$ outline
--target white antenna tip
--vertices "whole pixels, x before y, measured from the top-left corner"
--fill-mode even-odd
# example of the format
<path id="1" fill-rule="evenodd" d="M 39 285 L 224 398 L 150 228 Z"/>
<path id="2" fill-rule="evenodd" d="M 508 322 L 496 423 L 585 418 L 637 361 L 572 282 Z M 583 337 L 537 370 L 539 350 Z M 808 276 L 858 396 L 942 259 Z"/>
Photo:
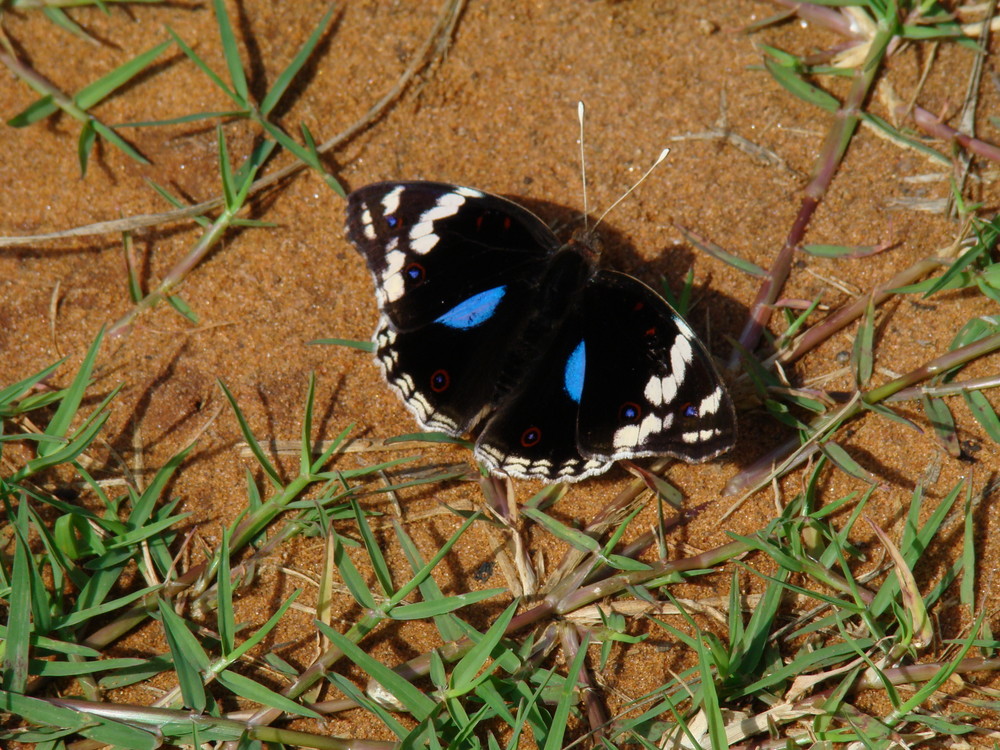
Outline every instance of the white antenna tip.
<path id="1" fill-rule="evenodd" d="M 664 148 L 661 152 L 659 156 L 654 165 L 654 166 L 660 164 L 668 155 L 670 151 L 670 148 Z"/>
<path id="2" fill-rule="evenodd" d="M 584 117 L 584 113 L 585 107 L 583 100 L 578 101 L 578 118 L 582 121 Z"/>

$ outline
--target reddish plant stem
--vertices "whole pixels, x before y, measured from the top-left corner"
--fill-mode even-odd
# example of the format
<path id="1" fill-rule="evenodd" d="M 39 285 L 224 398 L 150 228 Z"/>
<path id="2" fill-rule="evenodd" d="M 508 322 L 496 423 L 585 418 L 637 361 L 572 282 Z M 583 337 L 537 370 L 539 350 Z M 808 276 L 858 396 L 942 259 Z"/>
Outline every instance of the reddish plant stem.
<path id="1" fill-rule="evenodd" d="M 782 248 L 778 254 L 752 305 L 748 319 L 739 338 L 739 346 L 734 348 L 729 361 L 729 370 L 735 370 L 740 362 L 741 351 L 754 351 L 762 333 L 768 322 L 776 301 L 790 272 L 795 249 L 800 244 L 809 221 L 819 201 L 806 194 L 803 199 L 796 219 Z"/>
<path id="2" fill-rule="evenodd" d="M 609 714 L 600 697 L 599 689 L 592 677 L 584 659 L 579 671 L 576 675 L 568 674 L 568 679 L 575 679 L 580 695 L 581 701 L 585 704 L 587 718 L 590 729 L 590 739 L 595 747 L 600 745 L 602 739 L 605 735 L 610 718 Z M 586 647 L 590 642 L 581 643 L 577 629 L 568 623 L 564 623 L 565 627 L 560 628 L 560 634 L 566 661 L 571 664 L 578 654 L 581 646 Z"/>
<path id="3" fill-rule="evenodd" d="M 919 106 L 915 106 L 908 114 L 904 106 L 896 109 L 897 115 L 909 114 L 920 129 L 928 134 L 946 141 L 956 143 L 964 149 L 981 157 L 996 162 L 1000 162 L 1000 149 L 996 146 L 962 132 L 946 124 L 936 115 Z"/>
<path id="4" fill-rule="evenodd" d="M 870 298 L 876 306 L 891 296 L 891 290 L 910 284 L 924 276 L 942 263 L 941 259 L 930 257 L 922 260 L 897 274 L 883 284 L 873 289 L 870 294 L 861 295 L 829 316 L 821 323 L 807 330 L 795 340 L 794 345 L 777 356 L 777 361 L 784 364 L 794 361 L 863 314 Z"/>
<path id="5" fill-rule="evenodd" d="M 816 208 L 826 193 L 841 162 L 858 123 L 862 106 L 873 84 L 876 73 L 881 69 L 880 62 L 893 35 L 889 24 L 880 22 L 864 64 L 856 71 L 850 91 L 842 107 L 837 111 L 816 164 L 812 180 L 806 186 L 799 211 L 785 242 L 770 270 L 769 277 L 763 282 L 751 308 L 749 318 L 729 359 L 729 370 L 736 370 L 740 363 L 740 352 L 755 350 L 790 271 L 795 250 L 800 244 Z"/>
<path id="6" fill-rule="evenodd" d="M 922 366 L 884 385 L 874 389 L 863 395 L 863 402 L 871 404 L 878 403 L 914 384 L 972 361 L 1000 349 L 1000 334 L 993 334 L 942 355 L 928 362 Z"/>
<path id="7" fill-rule="evenodd" d="M 787 8 L 804 20 L 822 26 L 851 39 L 859 39 L 863 38 L 854 30 L 853 25 L 849 18 L 835 8 L 812 3 L 798 2 L 794 0 L 772 0 L 776 4 Z"/>

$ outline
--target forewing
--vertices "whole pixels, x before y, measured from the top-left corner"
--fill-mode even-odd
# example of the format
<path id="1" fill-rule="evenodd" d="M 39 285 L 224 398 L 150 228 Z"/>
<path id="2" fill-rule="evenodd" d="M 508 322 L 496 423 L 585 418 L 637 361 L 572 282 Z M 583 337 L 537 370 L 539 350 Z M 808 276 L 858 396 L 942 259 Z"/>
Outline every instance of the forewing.
<path id="1" fill-rule="evenodd" d="M 387 182 L 365 186 L 348 195 L 346 234 L 365 259 L 373 276 L 379 307 L 396 331 L 410 331 L 432 322 L 465 301 L 489 289 L 538 278 L 558 244 L 552 232 L 534 214 L 511 201 L 470 188 L 434 182 Z"/>

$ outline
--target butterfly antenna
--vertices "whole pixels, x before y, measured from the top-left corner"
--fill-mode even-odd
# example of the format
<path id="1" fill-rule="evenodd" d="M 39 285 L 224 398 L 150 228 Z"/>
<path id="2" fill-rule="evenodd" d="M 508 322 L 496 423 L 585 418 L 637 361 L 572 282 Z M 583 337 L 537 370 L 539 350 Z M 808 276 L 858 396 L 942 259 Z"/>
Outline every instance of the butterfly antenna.
<path id="1" fill-rule="evenodd" d="M 586 164 L 584 146 L 584 125 L 585 107 L 583 101 L 578 101 L 579 139 L 580 155 L 581 175 L 583 191 L 583 213 L 584 229 L 586 233 L 589 219 L 589 211 L 587 193 Z"/>
<path id="2" fill-rule="evenodd" d="M 658 158 L 636 182 L 607 209 L 603 213 L 595 224 L 594 229 L 600 224 L 609 213 L 627 197 L 643 182 L 646 180 L 651 173 L 659 164 L 663 162 L 669 153 L 670 149 L 666 147 L 660 154 Z"/>

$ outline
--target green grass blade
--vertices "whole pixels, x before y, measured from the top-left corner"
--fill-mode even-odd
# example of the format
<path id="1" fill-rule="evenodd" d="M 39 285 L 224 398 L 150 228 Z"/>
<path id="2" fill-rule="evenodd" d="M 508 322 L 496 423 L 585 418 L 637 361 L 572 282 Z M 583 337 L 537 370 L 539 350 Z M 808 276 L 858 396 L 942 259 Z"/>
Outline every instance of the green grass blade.
<path id="1" fill-rule="evenodd" d="M 859 329 L 852 348 L 852 357 L 855 369 L 855 379 L 860 389 L 866 389 L 870 383 L 873 371 L 873 352 L 875 321 L 874 299 L 869 297 L 865 312 L 862 318 Z"/>
<path id="2" fill-rule="evenodd" d="M 267 121 L 263 121 L 262 125 L 270 137 L 292 153 L 305 164 L 319 173 L 324 174 L 325 172 L 318 158 L 318 154 L 309 150 L 298 143 L 278 126 Z"/>
<path id="3" fill-rule="evenodd" d="M 738 667 L 744 675 L 755 674 L 766 649 L 771 629 L 778 615 L 784 588 L 783 584 L 788 575 L 782 570 L 777 573 L 777 580 L 770 582 L 750 618 L 738 643 L 739 647 L 740 661 Z"/>
<path id="4" fill-rule="evenodd" d="M 259 141 L 248 158 L 244 160 L 234 174 L 234 180 L 236 184 L 241 185 L 241 191 L 245 194 L 251 187 L 255 173 L 267 162 L 277 145 L 275 141 L 265 137 Z"/>
<path id="5" fill-rule="evenodd" d="M 423 568 L 419 571 L 405 584 L 398 589 L 392 598 L 392 606 L 396 606 L 413 592 L 442 560 L 454 545 L 465 533 L 472 524 L 480 520 L 482 515 L 478 512 L 474 512 L 467 517 L 462 524 L 455 532 L 436 552 Z"/>
<path id="6" fill-rule="evenodd" d="M 183 317 L 191 323 L 197 325 L 201 321 L 199 317 L 184 300 L 179 294 L 172 294 L 167 296 L 166 300 L 171 307 Z"/>
<path id="7" fill-rule="evenodd" d="M 832 113 L 836 112 L 840 105 L 836 98 L 819 88 L 805 81 L 793 70 L 777 62 L 773 59 L 765 57 L 764 62 L 765 67 L 780 85 L 795 96 L 828 112 Z"/>
<path id="8" fill-rule="evenodd" d="M 469 592 L 448 597 L 440 600 L 420 602 L 406 605 L 397 605 L 387 612 L 388 616 L 395 620 L 415 620 L 435 617 L 455 611 L 469 605 L 506 593 L 507 588 L 494 588 Z"/>
<path id="9" fill-rule="evenodd" d="M 244 70 L 230 19 L 223 0 L 213 0 L 213 8 L 217 21 L 223 53 L 235 93 L 241 101 L 248 105 L 250 101 L 248 88 Z"/>
<path id="10" fill-rule="evenodd" d="M 183 462 L 194 448 L 193 443 L 171 457 L 156 473 L 153 479 L 146 487 L 138 500 L 134 505 L 129 516 L 129 523 L 135 526 L 144 526 L 152 516 L 163 492 L 177 469 Z"/>
<path id="11" fill-rule="evenodd" d="M 97 40 L 89 34 L 60 8 L 51 5 L 43 6 L 43 14 L 51 21 L 64 30 L 90 43 L 97 43 Z"/>
<path id="12" fill-rule="evenodd" d="M 210 660 L 182 618 L 175 612 L 167 601 L 158 598 L 158 608 L 165 636 L 171 653 L 179 687 L 186 707 L 199 712 L 204 711 L 207 705 L 207 698 L 201 674 L 210 668 Z"/>
<path id="13" fill-rule="evenodd" d="M 519 603 L 516 599 L 506 608 L 474 646 L 456 664 L 452 672 L 450 693 L 455 694 L 463 694 L 472 690 L 486 680 L 499 663 L 495 659 L 487 670 L 482 669 L 503 639 L 507 626 L 517 610 Z"/>
<path id="14" fill-rule="evenodd" d="M 143 292 L 135 262 L 134 249 L 134 245 L 131 233 L 126 230 L 123 234 L 123 247 L 127 278 L 127 289 L 130 299 L 133 304 L 137 303 L 143 298 Z"/>
<path id="15" fill-rule="evenodd" d="M 163 745 L 161 740 L 152 734 L 131 726 L 112 721 L 92 714 L 88 714 L 57 706 L 47 701 L 16 694 L 0 690 L 0 709 L 38 725 L 63 728 L 71 728 L 93 741 L 131 750 L 155 750 Z"/>
<path id="16" fill-rule="evenodd" d="M 961 454 L 961 449 L 957 434 L 956 424 L 950 409 L 944 399 L 923 395 L 921 399 L 925 412 L 935 432 L 950 455 L 956 458 Z"/>
<path id="17" fill-rule="evenodd" d="M 415 574 L 424 567 L 425 562 L 416 543 L 407 533 L 402 523 L 396 517 L 392 521 L 397 540 L 410 566 L 411 572 Z M 436 616 L 433 621 L 444 641 L 456 641 L 467 634 L 455 617 L 448 616 Z M 441 600 L 444 596 L 433 577 L 428 576 L 421 582 L 419 589 L 424 601 L 431 602 Z"/>
<path id="18" fill-rule="evenodd" d="M 438 703 L 399 674 L 371 656 L 352 641 L 337 631 L 323 623 L 317 622 L 317 626 L 343 654 L 377 682 L 404 707 L 418 721 L 422 721 L 437 711 Z"/>
<path id="19" fill-rule="evenodd" d="M 880 484 L 878 477 L 865 469 L 839 444 L 831 440 L 820 444 L 820 449 L 836 466 L 849 475 L 872 485 Z"/>
<path id="20" fill-rule="evenodd" d="M 372 700 L 360 690 L 348 679 L 337 673 L 329 673 L 329 680 L 348 698 L 377 717 L 387 729 L 391 731 L 398 737 L 402 738 L 408 736 L 408 730 L 380 703 Z"/>
<path id="21" fill-rule="evenodd" d="M 217 126 L 217 138 L 218 160 L 225 205 L 227 210 L 234 213 L 238 206 L 236 200 L 237 190 L 231 166 L 226 140 L 221 126 Z"/>
<path id="22" fill-rule="evenodd" d="M 904 148 L 910 149 L 922 154 L 938 164 L 944 166 L 950 166 L 952 161 L 949 157 L 933 148 L 924 141 L 910 136 L 894 127 L 884 119 L 868 112 L 861 112 L 860 119 L 885 135 L 885 137 Z"/>
<path id="23" fill-rule="evenodd" d="M 749 275 L 760 278 L 766 277 L 768 272 L 752 262 L 730 253 L 717 244 L 703 239 L 682 227 L 678 227 L 687 242 L 708 255 L 721 261 Z M 671 302 L 677 311 L 684 315 L 685 311 Z M 678 300 L 678 304 L 683 304 L 686 311 L 686 305 L 682 300 Z M 689 270 L 689 278 L 691 273 Z"/>
<path id="24" fill-rule="evenodd" d="M 561 750 L 572 707 L 578 701 L 577 684 L 574 677 L 583 669 L 591 635 L 586 634 L 582 639 L 576 654 L 566 673 L 571 676 L 565 680 L 561 689 L 558 702 L 552 716 L 552 720 L 543 745 L 543 750 Z"/>
<path id="25" fill-rule="evenodd" d="M 0 390 L 0 418 L 12 416 L 21 412 L 14 405 L 38 383 L 46 379 L 65 362 L 65 357 L 34 374 L 22 380 L 8 386 Z"/>
<path id="26" fill-rule="evenodd" d="M 830 258 L 841 258 L 864 257 L 873 253 L 877 249 L 873 246 L 851 246 L 835 245 L 813 244 L 806 244 L 801 247 L 802 251 L 815 257 Z"/>
<path id="27" fill-rule="evenodd" d="M 1000 419 L 990 402 L 980 390 L 963 392 L 963 396 L 973 416 L 990 438 L 996 443 L 1000 443 Z"/>
<path id="28" fill-rule="evenodd" d="M 47 95 L 34 102 L 16 115 L 7 121 L 8 125 L 15 128 L 20 128 L 28 126 L 45 118 L 60 110 L 58 106 L 51 95 Z"/>
<path id="29" fill-rule="evenodd" d="M 347 194 L 340 182 L 331 174 L 322 167 L 322 162 L 314 139 L 310 131 L 303 122 L 300 126 L 303 136 L 305 146 L 309 153 L 312 161 L 319 165 L 319 173 L 324 181 L 336 194 L 342 198 L 346 198 Z"/>
<path id="30" fill-rule="evenodd" d="M 522 515 L 527 516 L 541 525 L 555 537 L 571 545 L 576 549 L 597 554 L 601 553 L 601 546 L 596 540 L 584 532 L 570 527 L 534 508 L 526 507 L 521 510 Z"/>
<path id="31" fill-rule="evenodd" d="M 328 338 L 324 339 L 316 339 L 306 342 L 311 345 L 329 345 L 342 346 L 351 348 L 368 353 L 374 353 L 374 343 L 371 341 L 363 341 L 335 338 Z"/>
<path id="32" fill-rule="evenodd" d="M 229 656 L 231 662 L 241 658 L 249 651 L 258 645 L 275 627 L 300 594 L 302 590 L 295 590 L 290 595 L 256 632 L 233 649 Z"/>
<path id="33" fill-rule="evenodd" d="M 117 134 L 114 130 L 95 119 L 91 121 L 98 134 L 135 161 L 142 164 L 149 164 L 152 163 L 141 154 L 130 144 Z"/>
<path id="34" fill-rule="evenodd" d="M 367 553 L 375 575 L 383 592 L 386 597 L 392 597 L 395 589 L 390 570 L 365 514 L 362 510 L 356 499 L 352 497 L 350 502 L 360 536 Z"/>
<path id="35" fill-rule="evenodd" d="M 71 422 L 78 411 L 86 388 L 89 383 L 99 349 L 103 340 L 104 328 L 102 327 L 94 341 L 91 345 L 71 385 L 66 389 L 65 394 L 60 404 L 45 430 L 46 435 L 62 438 L 66 437 Z M 51 444 L 40 444 L 38 450 L 38 456 L 50 455 L 60 448 Z"/>
<path id="36" fill-rule="evenodd" d="M 91 84 L 80 90 L 73 98 L 74 103 L 83 110 L 88 110 L 93 107 L 144 70 L 163 52 L 172 44 L 172 40 L 166 40 L 132 59 Z"/>
<path id="37" fill-rule="evenodd" d="M 157 120 L 138 121 L 119 123 L 114 126 L 119 129 L 128 128 L 162 127 L 206 120 L 223 120 L 247 116 L 245 110 L 227 110 L 223 111 L 212 111 L 195 113 L 179 117 Z"/>
<path id="38" fill-rule="evenodd" d="M 239 114 L 245 115 L 248 109 L 248 103 L 245 97 L 239 97 L 236 92 L 225 83 L 190 46 L 185 43 L 173 30 L 167 27 L 167 30 L 173 40 L 180 48 L 188 58 L 192 60 L 209 78 L 212 82 L 240 107 Z"/>
<path id="39" fill-rule="evenodd" d="M 696 647 L 700 676 L 699 688 L 696 694 L 707 721 L 708 732 L 712 748 L 724 748 L 729 746 L 726 736 L 724 719 L 722 715 L 719 696 L 715 683 L 711 667 L 710 650 L 705 643 L 704 636 L 696 638 Z"/>
<path id="40" fill-rule="evenodd" d="M 362 606 L 370 610 L 378 610 L 378 606 L 363 577 L 358 571 L 346 550 L 340 536 L 333 531 L 335 544 L 334 551 L 334 561 L 344 583 L 356 601 Z"/>
<path id="41" fill-rule="evenodd" d="M 318 474 L 322 468 L 330 459 L 343 445 L 351 431 L 355 428 L 352 423 L 340 433 L 337 437 L 332 440 L 327 448 L 313 463 L 310 468 L 310 474 Z"/>
<path id="42" fill-rule="evenodd" d="M 53 624 L 56 629 L 63 630 L 75 628 L 130 606 L 155 590 L 158 586 L 150 586 L 131 591 L 120 597 L 107 601 L 103 601 L 104 595 L 112 590 L 125 568 L 124 564 L 118 568 L 110 570 L 107 577 L 111 582 L 110 586 L 105 580 L 102 591 L 94 591 L 95 586 L 88 587 L 86 600 L 77 604 L 77 608 L 71 613 L 54 619 Z M 89 606 L 90 601 L 97 600 L 93 606 Z M 97 579 L 99 573 L 90 580 Z"/>
<path id="43" fill-rule="evenodd" d="M 251 430 L 233 395 L 223 381 L 219 380 L 219 385 L 230 404 L 238 421 L 241 432 L 255 458 L 276 489 L 280 490 L 283 486 L 278 472 L 264 454 L 262 449 Z"/>
<path id="44" fill-rule="evenodd" d="M 29 668 L 30 643 L 29 638 L 32 633 L 32 608 L 31 604 L 32 572 L 29 560 L 29 518 L 27 501 L 23 495 L 16 513 L 16 520 L 14 524 L 15 542 L 11 575 L 11 587 L 8 599 L 9 607 L 7 614 L 6 631 L 2 663 L 2 678 L 3 688 L 14 692 L 23 693 L 26 688 Z M 15 514 L 5 499 L 8 518 L 14 518 Z"/>
<path id="45" fill-rule="evenodd" d="M 320 714 L 290 699 L 239 673 L 226 670 L 216 673 L 216 680 L 238 696 L 245 699 L 292 715 L 305 716 L 317 719 L 322 718 Z"/>
<path id="46" fill-rule="evenodd" d="M 266 117 L 278 103 L 287 90 L 292 81 L 311 56 L 316 46 L 329 27 L 336 6 L 332 4 L 295 57 L 276 79 L 273 85 L 264 98 L 260 105 L 260 111 Z"/>
<path id="47" fill-rule="evenodd" d="M 78 432 L 69 443 L 60 441 L 56 442 L 38 442 L 39 448 L 38 453 L 42 453 L 41 447 L 46 445 L 47 453 L 29 461 L 11 476 L 11 481 L 16 483 L 47 469 L 75 460 L 90 444 L 94 440 L 111 414 L 105 412 L 92 421 L 83 429 Z"/>
<path id="48" fill-rule="evenodd" d="M 36 659 L 30 660 L 31 675 L 52 678 L 82 676 L 104 671 L 115 671 L 147 665 L 147 660 L 138 658 L 105 658 L 100 660 L 90 661 L 53 661 Z"/>
<path id="49" fill-rule="evenodd" d="M 217 609 L 216 617 L 217 621 L 221 652 L 224 657 L 228 658 L 235 648 L 235 640 L 236 626 L 233 608 L 233 592 L 231 574 L 230 546 L 232 531 L 231 527 L 223 527 L 222 541 L 217 553 L 219 562 L 216 567 Z"/>

